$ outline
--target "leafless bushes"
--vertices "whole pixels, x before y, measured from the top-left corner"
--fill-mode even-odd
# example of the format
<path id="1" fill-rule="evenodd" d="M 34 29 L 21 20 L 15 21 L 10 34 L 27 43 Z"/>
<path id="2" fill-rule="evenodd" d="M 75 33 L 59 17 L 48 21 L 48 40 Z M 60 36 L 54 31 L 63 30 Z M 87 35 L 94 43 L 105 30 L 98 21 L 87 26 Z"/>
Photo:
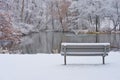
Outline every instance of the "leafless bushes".
<path id="1" fill-rule="evenodd" d="M 17 34 L 21 32 L 16 31 L 12 26 L 11 20 L 9 15 L 7 13 L 5 14 L 6 13 L 2 14 L 0 12 L 0 44 L 1 42 L 0 46 L 3 47 L 10 47 L 15 44 L 18 44 L 20 41 L 20 36 Z"/>

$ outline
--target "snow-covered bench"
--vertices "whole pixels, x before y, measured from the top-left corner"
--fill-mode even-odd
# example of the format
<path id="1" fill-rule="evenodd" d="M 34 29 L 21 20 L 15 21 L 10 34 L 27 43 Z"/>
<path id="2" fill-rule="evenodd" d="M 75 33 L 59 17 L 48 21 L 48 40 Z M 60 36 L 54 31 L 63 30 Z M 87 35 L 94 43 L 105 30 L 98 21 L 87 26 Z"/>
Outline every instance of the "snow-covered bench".
<path id="1" fill-rule="evenodd" d="M 107 56 L 109 51 L 110 51 L 110 43 L 61 43 L 61 55 L 65 56 L 64 57 L 64 63 L 66 66 L 66 56 L 102 56 L 102 63 L 105 64 L 105 56 Z"/>

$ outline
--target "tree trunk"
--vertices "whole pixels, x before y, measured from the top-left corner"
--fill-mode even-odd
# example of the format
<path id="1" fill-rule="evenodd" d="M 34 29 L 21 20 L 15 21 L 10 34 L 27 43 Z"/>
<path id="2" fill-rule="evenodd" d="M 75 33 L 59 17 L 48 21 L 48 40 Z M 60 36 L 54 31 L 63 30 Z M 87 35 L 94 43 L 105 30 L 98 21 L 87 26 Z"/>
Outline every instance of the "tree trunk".
<path id="1" fill-rule="evenodd" d="M 119 25 L 119 32 L 120 30 L 120 23 Z"/>
<path id="2" fill-rule="evenodd" d="M 54 18 L 53 17 L 54 15 L 51 15 L 52 19 L 52 30 L 54 30 Z M 53 5 L 55 4 L 51 3 L 51 13 L 53 14 L 54 12 L 53 13 L 53 8 L 54 6 Z"/>
<path id="3" fill-rule="evenodd" d="M 98 20 L 99 18 L 96 14 L 96 32 L 98 32 Z"/>
<path id="4" fill-rule="evenodd" d="M 57 5 L 59 18 L 61 25 L 61 26 L 63 30 L 64 33 L 64 29 L 63 22 L 62 20 L 63 20 L 61 16 L 60 11 L 58 5 Z"/>
<path id="5" fill-rule="evenodd" d="M 24 4 L 25 0 L 22 0 L 22 4 L 21 13 L 21 22 L 23 22 L 24 12 Z"/>

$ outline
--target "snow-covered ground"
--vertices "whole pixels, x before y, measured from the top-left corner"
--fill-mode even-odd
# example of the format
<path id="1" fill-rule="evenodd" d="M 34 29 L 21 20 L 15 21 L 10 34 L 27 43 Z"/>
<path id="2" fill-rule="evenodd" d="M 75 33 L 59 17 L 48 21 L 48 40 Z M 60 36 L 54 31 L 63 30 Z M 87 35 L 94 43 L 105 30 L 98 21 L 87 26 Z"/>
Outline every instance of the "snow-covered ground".
<path id="1" fill-rule="evenodd" d="M 111 52 L 110 51 L 109 56 L 106 57 L 106 64 L 104 65 L 102 65 L 102 58 L 100 57 L 68 57 L 67 60 L 68 65 L 63 65 L 63 57 L 59 54 L 34 54 L 30 55 L 26 54 L 25 55 L 15 54 L 0 54 L 0 80 L 120 80 L 120 52 Z"/>

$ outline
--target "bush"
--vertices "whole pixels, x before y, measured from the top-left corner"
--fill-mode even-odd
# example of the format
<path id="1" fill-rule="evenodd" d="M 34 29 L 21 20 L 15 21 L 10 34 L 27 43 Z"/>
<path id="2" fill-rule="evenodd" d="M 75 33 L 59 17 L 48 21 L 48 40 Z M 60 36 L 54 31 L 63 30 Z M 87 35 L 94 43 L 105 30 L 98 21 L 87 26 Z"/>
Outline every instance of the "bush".
<path id="1" fill-rule="evenodd" d="M 12 26 L 10 16 L 7 14 L 1 14 L 0 12 L 0 40 L 2 43 L 3 44 L 4 44 L 4 40 L 5 42 L 9 41 L 7 42 L 11 41 L 12 44 L 16 44 L 20 42 L 20 36 L 16 35 L 18 34 L 18 31 L 14 30 L 14 28 Z M 2 47 L 6 46 L 7 48 L 8 45 L 0 45 Z"/>

